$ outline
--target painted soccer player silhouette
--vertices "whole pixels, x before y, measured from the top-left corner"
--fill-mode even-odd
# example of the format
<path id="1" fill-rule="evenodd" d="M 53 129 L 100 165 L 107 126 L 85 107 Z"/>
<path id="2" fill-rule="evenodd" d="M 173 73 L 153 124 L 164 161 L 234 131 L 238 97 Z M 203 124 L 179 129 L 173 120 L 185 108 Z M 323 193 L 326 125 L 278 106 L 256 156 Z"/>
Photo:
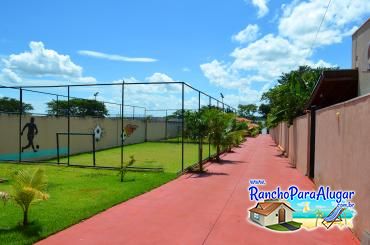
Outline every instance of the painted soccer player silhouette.
<path id="1" fill-rule="evenodd" d="M 22 147 L 22 152 L 26 149 L 30 147 L 32 147 L 33 151 L 36 152 L 37 152 L 34 145 L 33 140 L 35 136 L 36 135 L 38 134 L 38 130 L 36 124 L 34 123 L 35 119 L 32 117 L 31 116 L 30 122 L 26 124 L 23 128 L 21 132 L 21 136 L 26 128 L 28 128 L 27 137 L 28 143 L 26 146 Z"/>

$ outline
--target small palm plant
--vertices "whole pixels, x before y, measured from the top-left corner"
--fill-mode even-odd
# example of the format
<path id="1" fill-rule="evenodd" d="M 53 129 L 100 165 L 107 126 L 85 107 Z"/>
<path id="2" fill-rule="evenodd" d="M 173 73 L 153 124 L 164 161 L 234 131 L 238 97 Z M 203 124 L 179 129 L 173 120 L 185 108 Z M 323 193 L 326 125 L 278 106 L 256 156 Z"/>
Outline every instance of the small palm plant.
<path id="1" fill-rule="evenodd" d="M 35 202 L 48 199 L 48 195 L 45 191 L 47 186 L 45 179 L 44 171 L 41 169 L 37 169 L 32 173 L 26 170 L 21 170 L 16 172 L 13 177 L 13 181 L 12 185 L 13 189 L 13 193 L 9 194 L 5 192 L 0 192 L 0 198 L 4 203 L 10 200 L 14 200 L 16 204 L 20 206 L 23 212 L 23 226 L 28 225 L 28 214 L 30 206 Z"/>
<path id="2" fill-rule="evenodd" d="M 128 168 L 129 167 L 133 165 L 136 161 L 133 155 L 132 156 L 131 154 L 130 159 L 125 165 L 124 163 L 122 164 L 120 170 L 119 168 L 119 172 L 121 177 L 121 182 L 123 182 L 124 177 L 127 172 Z"/>
<path id="3" fill-rule="evenodd" d="M 4 206 L 9 199 L 10 199 L 10 195 L 8 193 L 4 192 L 0 192 L 0 199 L 2 202 L 3 200 Z"/>
<path id="4" fill-rule="evenodd" d="M 315 225 L 317 228 L 318 223 L 318 219 L 321 218 L 322 220 L 323 216 L 323 211 L 322 213 L 321 209 L 317 209 L 315 213 L 316 217 L 316 221 Z"/>

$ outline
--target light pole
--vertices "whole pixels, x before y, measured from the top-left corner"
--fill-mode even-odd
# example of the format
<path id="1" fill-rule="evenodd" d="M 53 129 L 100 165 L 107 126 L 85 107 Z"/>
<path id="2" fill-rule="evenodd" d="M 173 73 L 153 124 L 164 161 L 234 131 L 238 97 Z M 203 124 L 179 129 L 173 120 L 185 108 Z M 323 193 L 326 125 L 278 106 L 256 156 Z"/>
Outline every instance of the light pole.
<path id="1" fill-rule="evenodd" d="M 220 94 L 222 101 L 222 106 L 224 112 L 224 103 L 223 102 L 224 96 L 221 92 Z"/>
<path id="2" fill-rule="evenodd" d="M 97 93 L 94 93 L 95 100 L 95 102 L 97 97 L 99 93 L 100 92 L 95 92 Z"/>

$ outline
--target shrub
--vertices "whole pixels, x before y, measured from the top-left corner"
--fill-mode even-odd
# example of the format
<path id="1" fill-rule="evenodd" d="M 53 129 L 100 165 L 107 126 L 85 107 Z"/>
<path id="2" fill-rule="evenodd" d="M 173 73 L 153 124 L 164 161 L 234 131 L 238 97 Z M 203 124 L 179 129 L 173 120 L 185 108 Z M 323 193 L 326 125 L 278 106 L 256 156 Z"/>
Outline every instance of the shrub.
<path id="1" fill-rule="evenodd" d="M 35 202 L 48 199 L 48 195 L 45 191 L 47 186 L 45 179 L 44 171 L 39 168 L 32 173 L 26 170 L 21 170 L 16 172 L 13 177 L 13 181 L 12 185 L 13 189 L 13 193 L 9 194 L 5 192 L 0 192 L 0 199 L 5 203 L 10 200 L 14 200 L 16 204 L 21 207 L 23 214 L 23 224 L 24 226 L 28 225 L 28 214 L 30 206 Z"/>

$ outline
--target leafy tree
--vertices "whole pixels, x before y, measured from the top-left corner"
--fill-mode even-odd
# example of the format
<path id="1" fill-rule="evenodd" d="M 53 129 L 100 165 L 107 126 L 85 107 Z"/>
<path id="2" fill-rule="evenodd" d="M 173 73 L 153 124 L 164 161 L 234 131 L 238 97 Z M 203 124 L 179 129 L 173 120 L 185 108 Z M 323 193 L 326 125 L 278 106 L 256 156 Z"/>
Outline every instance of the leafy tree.
<path id="1" fill-rule="evenodd" d="M 0 112 L 13 113 L 19 113 L 20 111 L 20 101 L 16 99 L 7 97 L 3 97 L 1 98 L 0 99 Z M 22 102 L 22 113 L 26 113 L 34 109 L 32 105 Z"/>
<path id="2" fill-rule="evenodd" d="M 234 113 L 234 112 L 231 108 L 227 107 L 226 109 L 225 107 L 225 112 L 228 113 Z"/>
<path id="3" fill-rule="evenodd" d="M 270 104 L 261 104 L 258 108 L 258 113 L 261 114 L 262 118 L 262 119 L 266 120 L 267 116 L 270 112 L 271 111 L 271 107 Z"/>
<path id="4" fill-rule="evenodd" d="M 178 110 L 177 110 L 170 115 L 167 116 L 167 119 L 182 119 L 182 110 L 180 109 Z M 184 112 L 185 113 L 187 110 L 184 111 Z"/>
<path id="5" fill-rule="evenodd" d="M 72 116 L 87 116 L 100 117 L 104 117 L 108 115 L 108 111 L 104 103 L 99 101 L 93 100 L 73 98 L 69 100 L 70 114 Z M 57 101 L 53 100 L 47 103 L 48 110 L 48 114 L 51 115 L 68 116 L 68 101 L 62 100 Z"/>
<path id="6" fill-rule="evenodd" d="M 290 124 L 292 124 L 294 118 L 303 114 L 306 105 L 321 74 L 325 70 L 331 70 L 337 68 L 312 68 L 308 66 L 302 66 L 288 73 L 283 73 L 278 81 L 278 85 L 265 92 L 262 96 L 262 101 L 269 105 L 270 109 L 267 116 L 267 127 L 273 127 L 282 121 L 286 121 Z"/>
<path id="7" fill-rule="evenodd" d="M 200 146 L 199 153 L 199 170 L 203 172 L 202 159 L 203 159 L 202 152 L 203 143 L 206 138 L 208 138 L 209 142 L 216 147 L 217 151 L 216 160 L 220 160 L 219 156 L 222 150 L 230 150 L 232 146 L 236 146 L 240 144 L 246 134 L 246 130 L 248 126 L 246 122 L 237 122 L 235 114 L 231 113 L 225 113 L 218 108 L 211 106 L 204 106 L 198 111 L 194 111 L 188 110 L 184 111 L 184 118 L 185 128 L 184 137 L 198 141 Z M 177 118 L 182 116 L 181 109 L 170 116 Z"/>
<path id="8" fill-rule="evenodd" d="M 238 107 L 238 112 L 240 116 L 247 118 L 251 120 L 253 120 L 255 119 L 255 115 L 254 115 L 257 111 L 258 107 L 254 104 L 250 104 L 244 105 L 239 104 Z"/>
<path id="9" fill-rule="evenodd" d="M 196 120 L 194 122 L 197 129 L 197 138 L 199 142 L 199 147 L 199 171 L 202 172 L 203 170 L 203 142 L 206 137 L 209 136 L 210 132 L 210 127 L 209 127 L 207 118 L 206 114 L 207 110 L 202 110 L 198 112 L 197 111 L 195 116 Z"/>
<path id="10" fill-rule="evenodd" d="M 0 197 L 4 202 L 4 203 L 12 199 L 20 206 L 23 212 L 23 226 L 28 225 L 28 214 L 30 206 L 34 203 L 41 200 L 47 200 L 49 195 L 45 192 L 47 185 L 45 178 L 44 171 L 39 168 L 32 173 L 26 170 L 21 170 L 16 172 L 13 177 L 13 181 L 12 185 L 13 189 L 13 193 L 9 194 L 5 192 L 0 192 Z"/>
<path id="11" fill-rule="evenodd" d="M 184 137 L 187 138 L 194 140 L 198 139 L 198 134 L 199 120 L 198 120 L 201 114 L 200 112 L 199 112 L 187 110 L 185 111 L 184 112 L 184 122 L 185 126 Z"/>
<path id="12" fill-rule="evenodd" d="M 177 110 L 170 115 L 167 116 L 168 119 L 182 119 L 182 110 L 180 109 L 178 110 Z M 207 106 L 202 106 L 200 109 L 200 111 L 204 111 L 210 109 L 216 109 L 220 111 L 222 111 L 222 108 L 218 108 L 217 106 L 211 105 L 205 105 Z M 190 113 L 195 110 L 192 110 L 184 109 L 184 117 L 186 121 L 186 117 L 190 115 Z"/>

